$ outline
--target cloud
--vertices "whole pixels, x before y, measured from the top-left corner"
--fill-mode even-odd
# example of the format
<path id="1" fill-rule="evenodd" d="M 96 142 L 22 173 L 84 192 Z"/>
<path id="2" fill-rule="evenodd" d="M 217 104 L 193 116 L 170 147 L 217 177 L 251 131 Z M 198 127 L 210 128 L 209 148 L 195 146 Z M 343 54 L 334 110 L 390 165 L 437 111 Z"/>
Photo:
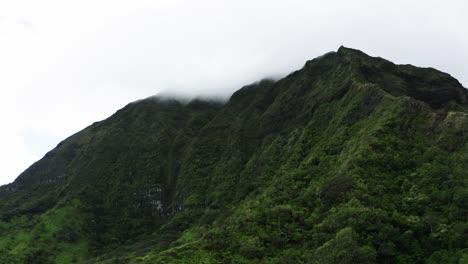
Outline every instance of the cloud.
<path id="1" fill-rule="evenodd" d="M 17 0 L 0 2 L 0 117 L 4 124 L 0 133 L 2 168 L 0 172 L 0 184 L 10 182 L 24 169 L 63 139 L 95 121 L 105 118 L 129 102 L 162 92 L 190 96 L 205 95 L 226 97 L 241 86 L 269 76 L 281 76 L 299 68 L 308 60 L 344 45 L 362 50 L 372 55 L 384 57 L 398 63 L 410 63 L 419 66 L 433 67 L 450 73 L 466 86 L 468 79 L 465 65 L 468 60 L 468 37 L 463 26 L 468 24 L 465 14 L 468 9 L 466 1 L 361 1 L 357 2 L 333 0 L 325 1 L 244 1 L 177 1 L 112 1 L 108 0 L 56 1 Z"/>

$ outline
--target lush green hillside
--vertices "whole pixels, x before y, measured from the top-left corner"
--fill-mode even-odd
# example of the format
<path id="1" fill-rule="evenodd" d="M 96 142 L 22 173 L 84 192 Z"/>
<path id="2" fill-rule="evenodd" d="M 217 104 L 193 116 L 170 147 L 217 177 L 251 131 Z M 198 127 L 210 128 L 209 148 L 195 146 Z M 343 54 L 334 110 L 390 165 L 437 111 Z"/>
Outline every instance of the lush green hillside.
<path id="1" fill-rule="evenodd" d="M 451 76 L 433 69 L 393 64 L 383 59 L 370 57 L 359 51 L 342 47 L 336 51 L 307 62 L 303 68 L 278 81 L 264 80 L 240 89 L 225 103 L 196 100 L 188 103 L 159 98 L 152 98 L 129 104 L 107 120 L 94 124 L 66 140 L 18 177 L 14 183 L 0 187 L 0 263 L 365 263 L 468 263 L 468 187 L 468 91 Z"/>

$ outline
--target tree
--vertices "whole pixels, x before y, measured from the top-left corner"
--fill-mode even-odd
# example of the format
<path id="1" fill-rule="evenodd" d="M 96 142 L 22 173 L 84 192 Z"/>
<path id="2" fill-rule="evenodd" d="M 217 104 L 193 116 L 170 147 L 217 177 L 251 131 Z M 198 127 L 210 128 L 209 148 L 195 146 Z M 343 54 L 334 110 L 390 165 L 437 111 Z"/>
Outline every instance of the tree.
<path id="1" fill-rule="evenodd" d="M 330 240 L 326 242 L 320 247 L 316 251 L 315 257 L 313 258 L 312 263 L 318 263 L 322 264 L 333 263 L 349 264 L 356 263 L 375 263 L 376 253 L 375 249 L 367 246 L 365 247 L 360 247 L 356 240 L 356 235 L 351 227 L 347 227 L 342 229 L 336 234 L 335 238 Z"/>

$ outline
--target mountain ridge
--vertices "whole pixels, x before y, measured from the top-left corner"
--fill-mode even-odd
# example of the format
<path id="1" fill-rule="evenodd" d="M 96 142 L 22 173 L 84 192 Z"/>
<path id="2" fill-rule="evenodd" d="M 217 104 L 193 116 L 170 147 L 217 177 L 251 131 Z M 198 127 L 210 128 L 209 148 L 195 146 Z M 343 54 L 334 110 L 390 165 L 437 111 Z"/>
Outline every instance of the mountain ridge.
<path id="1" fill-rule="evenodd" d="M 435 261 L 466 258 L 466 246 L 460 233 L 467 226 L 462 216 L 466 211 L 464 191 L 467 159 L 468 115 L 467 90 L 450 75 L 431 69 L 394 64 L 381 58 L 371 57 L 360 51 L 342 47 L 306 63 L 304 67 L 279 80 L 264 80 L 241 88 L 225 103 L 196 100 L 186 103 L 153 97 L 129 104 L 107 119 L 92 125 L 65 140 L 22 174 L 12 184 L 0 186 L 0 251 L 4 262 L 20 259 L 17 263 L 26 263 L 33 258 L 40 263 L 100 262 L 164 263 L 209 262 L 319 263 L 354 262 L 421 262 L 428 259 Z M 444 193 L 433 186 L 445 186 Z M 340 253 L 349 257 L 340 260 Z"/>

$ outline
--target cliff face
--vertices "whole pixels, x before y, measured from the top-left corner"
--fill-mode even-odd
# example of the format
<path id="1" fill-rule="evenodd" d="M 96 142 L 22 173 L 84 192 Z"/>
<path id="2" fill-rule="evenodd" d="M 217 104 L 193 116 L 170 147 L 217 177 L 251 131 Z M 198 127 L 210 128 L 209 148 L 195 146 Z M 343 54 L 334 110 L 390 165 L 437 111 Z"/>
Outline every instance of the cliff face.
<path id="1" fill-rule="evenodd" d="M 68 263 L 72 262 L 199 263 L 237 262 L 242 263 L 326 263 L 419 262 L 426 260 L 438 263 L 467 259 L 466 238 L 468 147 L 468 91 L 450 75 L 435 70 L 395 64 L 380 58 L 370 57 L 360 51 L 342 47 L 336 51 L 307 62 L 303 68 L 278 81 L 264 80 L 240 89 L 225 103 L 196 100 L 188 103 L 155 97 L 129 104 L 107 120 L 94 124 L 64 141 L 17 178 L 14 183 L 0 187 L 0 263 Z"/>

